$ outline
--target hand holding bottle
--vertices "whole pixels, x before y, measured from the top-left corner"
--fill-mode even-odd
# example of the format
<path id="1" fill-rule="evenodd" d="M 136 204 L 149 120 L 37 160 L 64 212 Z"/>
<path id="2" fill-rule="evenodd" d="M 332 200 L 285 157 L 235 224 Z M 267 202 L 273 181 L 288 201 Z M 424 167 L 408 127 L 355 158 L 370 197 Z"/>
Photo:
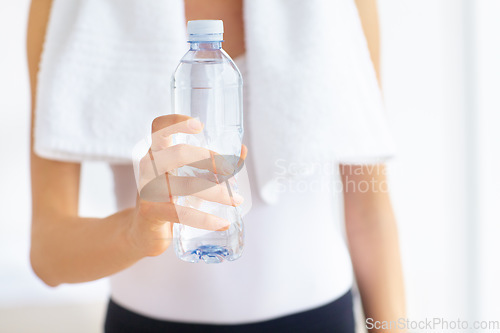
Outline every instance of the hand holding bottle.
<path id="1" fill-rule="evenodd" d="M 202 178 L 176 176 L 173 171 L 185 165 L 207 170 L 226 177 L 232 174 L 235 168 L 217 153 L 204 148 L 183 144 L 173 145 L 172 136 L 177 133 L 196 134 L 202 131 L 203 125 L 196 119 L 183 115 L 167 115 L 156 118 L 153 122 L 152 131 L 152 143 L 148 153 L 140 162 L 139 192 L 134 217 L 129 226 L 129 237 L 131 242 L 144 256 L 155 256 L 164 252 L 171 243 L 173 223 L 181 223 L 196 228 L 208 230 L 226 230 L 229 226 L 230 222 L 220 217 L 200 211 L 196 209 L 175 204 L 175 196 L 191 195 L 201 199 L 226 205 L 233 206 L 239 205 L 244 199 L 238 194 L 229 192 L 227 187 L 224 183 L 218 184 Z M 246 147 L 242 145 L 242 151 L 239 164 L 243 163 L 247 152 Z"/>

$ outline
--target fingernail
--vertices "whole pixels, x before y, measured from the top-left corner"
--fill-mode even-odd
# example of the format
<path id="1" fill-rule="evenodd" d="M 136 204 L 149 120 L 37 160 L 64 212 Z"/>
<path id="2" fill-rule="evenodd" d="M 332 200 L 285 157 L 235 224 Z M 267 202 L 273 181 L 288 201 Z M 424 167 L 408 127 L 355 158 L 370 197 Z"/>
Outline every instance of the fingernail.
<path id="1" fill-rule="evenodd" d="M 217 231 L 225 231 L 229 229 L 230 225 L 231 224 L 227 222 L 229 221 L 223 219 L 219 219 L 219 221 L 218 221 L 220 225 L 224 225 L 222 227 L 216 230 Z"/>
<path id="2" fill-rule="evenodd" d="M 202 125 L 200 121 L 196 119 L 192 118 L 187 121 L 187 124 L 190 129 L 197 131 L 201 130 L 203 126 Z"/>
<path id="3" fill-rule="evenodd" d="M 243 196 L 239 195 L 241 194 L 235 193 L 232 198 L 233 198 L 233 202 L 237 205 L 241 204 L 244 200 Z"/>

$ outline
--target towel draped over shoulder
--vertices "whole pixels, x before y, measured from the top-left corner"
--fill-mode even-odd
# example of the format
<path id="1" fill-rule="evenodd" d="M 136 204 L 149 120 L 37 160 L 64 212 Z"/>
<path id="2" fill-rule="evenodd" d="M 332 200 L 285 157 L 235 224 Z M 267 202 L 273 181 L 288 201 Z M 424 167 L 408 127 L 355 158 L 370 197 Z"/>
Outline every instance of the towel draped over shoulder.
<path id="1" fill-rule="evenodd" d="M 377 80 L 354 0 L 245 0 L 244 5 L 246 56 L 245 84 L 248 94 L 247 111 L 249 121 L 245 125 L 251 136 L 251 147 L 261 196 L 269 204 L 279 199 L 275 189 L 277 173 L 282 171 L 277 162 L 297 163 L 332 160 L 347 164 L 380 163 L 395 153 Z M 149 133 L 152 120 L 158 116 L 171 113 L 170 78 L 179 60 L 187 50 L 184 0 L 54 0 L 40 66 L 35 121 L 35 152 L 45 158 L 77 162 L 95 160 L 131 164 L 133 146 Z"/>

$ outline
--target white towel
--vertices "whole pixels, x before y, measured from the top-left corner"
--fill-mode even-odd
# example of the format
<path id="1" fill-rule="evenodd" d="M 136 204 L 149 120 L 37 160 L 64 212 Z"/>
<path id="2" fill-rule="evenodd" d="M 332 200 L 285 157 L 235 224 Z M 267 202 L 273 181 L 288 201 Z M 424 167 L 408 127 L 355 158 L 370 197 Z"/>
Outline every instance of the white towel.
<path id="1" fill-rule="evenodd" d="M 335 159 L 343 163 L 375 163 L 394 154 L 394 150 L 378 86 L 354 0 L 246 0 L 244 5 L 246 37 L 246 73 L 244 80 L 248 90 L 249 101 L 247 109 L 250 121 L 246 126 L 251 132 L 251 146 L 260 193 L 266 202 L 275 203 L 279 197 L 276 187 L 277 175 L 284 170 L 277 163 L 298 164 Z M 102 160 L 114 163 L 131 163 L 133 146 L 150 131 L 151 121 L 157 116 L 170 113 L 170 78 L 178 62 L 187 49 L 183 0 L 54 0 L 40 67 L 35 125 L 35 152 L 42 157 L 68 161 Z M 292 171 L 286 177 L 295 177 Z"/>

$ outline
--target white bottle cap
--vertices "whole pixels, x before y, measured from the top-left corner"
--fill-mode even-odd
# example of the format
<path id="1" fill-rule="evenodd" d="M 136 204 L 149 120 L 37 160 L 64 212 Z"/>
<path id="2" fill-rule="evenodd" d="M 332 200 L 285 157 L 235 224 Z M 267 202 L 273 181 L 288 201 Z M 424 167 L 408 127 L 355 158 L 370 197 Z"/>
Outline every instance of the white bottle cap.
<path id="1" fill-rule="evenodd" d="M 190 41 L 222 41 L 224 31 L 223 22 L 222 20 L 196 20 L 192 21 L 188 21 L 187 31 L 189 36 L 188 39 Z"/>

